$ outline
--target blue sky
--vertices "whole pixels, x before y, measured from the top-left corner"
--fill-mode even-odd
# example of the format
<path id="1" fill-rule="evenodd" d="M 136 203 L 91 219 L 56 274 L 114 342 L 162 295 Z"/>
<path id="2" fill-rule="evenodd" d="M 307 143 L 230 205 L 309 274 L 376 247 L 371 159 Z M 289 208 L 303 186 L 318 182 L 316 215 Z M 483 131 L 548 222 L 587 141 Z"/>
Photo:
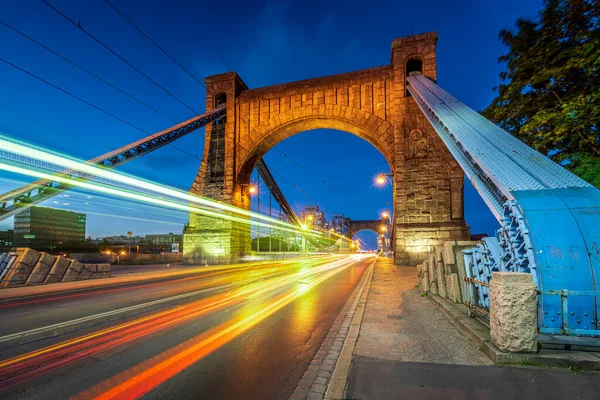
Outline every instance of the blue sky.
<path id="1" fill-rule="evenodd" d="M 178 0 L 158 1 L 112 0 L 113 4 L 200 79 L 212 74 L 235 70 L 251 88 L 389 64 L 391 43 L 394 38 L 429 31 L 438 31 L 438 84 L 476 110 L 485 108 L 494 97 L 493 87 L 499 83 L 498 74 L 503 68 L 496 60 L 505 50 L 497 38 L 500 29 L 513 27 L 517 17 L 534 18 L 541 5 L 541 0 L 387 1 L 247 1 L 220 3 Z M 85 159 L 91 158 L 173 125 L 172 121 L 139 104 L 61 60 L 7 28 L 0 25 L 0 57 L 55 84 L 137 126 L 138 130 L 122 123 L 0 61 L 0 132 Z M 286 178 L 277 178 L 285 195 L 296 209 L 317 202 L 327 214 L 342 213 L 355 219 L 372 219 L 392 201 L 390 189 L 380 190 L 372 188 L 373 176 L 388 169 L 383 158 L 370 144 L 344 132 L 321 130 L 301 133 L 283 142 L 265 156 L 269 167 Z M 193 113 L 63 19 L 39 0 L 0 3 L 0 20 L 36 39 L 179 122 L 191 117 Z M 204 111 L 205 89 L 156 49 L 101 0 L 48 0 L 52 5 L 85 28 L 195 111 Z M 200 161 L 170 146 L 123 167 L 125 172 L 187 190 L 197 171 Z M 81 196 L 79 208 L 103 216 L 89 219 L 88 235 L 121 234 L 131 229 L 137 234 L 177 231 L 180 220 L 175 218 L 171 224 L 154 224 L 136 219 L 109 218 L 105 215 L 127 212 L 97 199 L 84 204 Z M 465 187 L 466 218 L 474 233 L 493 231 L 497 224 L 473 188 Z M 204 131 L 182 138 L 176 145 L 201 159 Z M 0 191 L 13 188 L 26 178 L 0 174 Z M 53 206 L 74 207 L 62 200 Z"/>

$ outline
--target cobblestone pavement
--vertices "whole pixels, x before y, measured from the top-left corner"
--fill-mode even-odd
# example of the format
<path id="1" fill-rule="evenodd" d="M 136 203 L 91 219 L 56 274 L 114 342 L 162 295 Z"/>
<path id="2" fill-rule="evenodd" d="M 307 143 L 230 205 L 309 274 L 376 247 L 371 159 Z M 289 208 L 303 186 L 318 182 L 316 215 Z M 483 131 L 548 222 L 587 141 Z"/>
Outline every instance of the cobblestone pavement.
<path id="1" fill-rule="evenodd" d="M 470 365 L 491 365 L 489 358 L 467 337 L 436 307 L 427 298 L 423 297 L 416 287 L 417 282 L 416 267 L 396 267 L 391 260 L 382 258 L 377 261 L 359 336 L 354 353 L 354 358 L 365 357 L 383 360 L 392 360 L 410 362 L 422 362 Z"/>

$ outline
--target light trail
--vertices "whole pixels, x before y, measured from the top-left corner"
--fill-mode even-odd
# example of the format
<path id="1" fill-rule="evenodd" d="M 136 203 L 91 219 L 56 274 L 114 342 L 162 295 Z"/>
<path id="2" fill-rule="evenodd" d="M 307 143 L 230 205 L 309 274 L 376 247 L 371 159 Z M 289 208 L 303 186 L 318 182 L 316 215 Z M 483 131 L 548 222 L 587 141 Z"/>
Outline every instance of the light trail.
<path id="1" fill-rule="evenodd" d="M 96 177 L 136 188 L 168 196 L 189 202 L 258 219 L 269 222 L 270 223 L 258 226 L 271 227 L 278 224 L 280 230 L 291 229 L 286 231 L 305 235 L 322 236 L 323 233 L 315 231 L 308 232 L 299 230 L 297 226 L 264 215 L 198 196 L 192 195 L 186 192 L 127 175 L 103 169 L 79 160 L 28 144 L 0 135 L 0 156 L 8 160 L 13 160 L 16 154 L 19 163 L 26 163 L 25 158 L 30 158 L 37 161 L 43 165 L 45 169 L 51 169 L 54 165 L 68 171 L 55 171 L 64 174 L 70 174 L 77 173 Z M 48 173 L 43 179 L 64 183 L 69 185 L 82 187 L 93 190 L 86 186 L 75 184 L 85 183 L 72 179 L 64 180 L 64 177 Z M 249 223 L 246 219 L 240 218 L 237 222 Z M 347 239 L 333 232 L 332 235 Z M 22 172 L 10 171 L 18 174 Z M 253 224 L 262 224 L 257 221 Z M 87 176 L 81 178 L 91 179 Z M 208 211 L 204 209 L 194 208 L 196 209 Z"/>
<path id="2" fill-rule="evenodd" d="M 237 217 L 205 209 L 177 203 L 143 194 L 110 187 L 96 183 L 91 183 L 63 177 L 31 169 L 21 167 L 0 162 L 0 170 L 6 171 L 47 180 L 56 181 L 71 186 L 75 186 L 95 192 L 97 192 L 163 207 L 179 210 L 240 223 L 248 225 L 253 225 L 266 228 L 272 228 L 281 231 L 322 238 L 324 236 L 321 232 L 313 231 L 300 231 L 293 225 L 289 224 L 293 229 L 282 227 L 273 228 L 270 224 L 253 221 L 245 218 Z"/>
<path id="3" fill-rule="evenodd" d="M 282 276 L 277 276 L 279 268 L 261 268 L 257 271 L 253 270 L 240 271 L 243 275 L 238 274 L 230 276 L 224 284 L 226 286 L 245 277 L 243 286 L 180 306 L 161 311 L 59 343 L 0 362 L 0 390 L 6 389 L 47 372 L 70 364 L 90 355 L 110 349 L 184 323 L 196 318 L 240 304 L 260 296 L 275 295 L 281 288 L 299 281 L 313 280 L 308 284 L 293 292 L 298 296 L 354 263 L 355 259 L 337 257 L 326 261 L 315 259 L 308 263 L 307 268 L 300 264 L 301 270 Z M 246 331 L 267 316 L 247 326 Z M 207 285 L 211 282 L 204 282 L 203 285 Z M 273 310 L 269 315 L 277 310 Z"/>
<path id="4" fill-rule="evenodd" d="M 353 260 L 342 260 L 332 264 L 325 273 L 302 286 L 277 296 L 270 304 L 246 317 L 239 317 L 218 326 L 152 358 L 118 374 L 111 378 L 77 395 L 74 399 L 128 399 L 141 397 L 164 382 L 253 327 L 296 299 L 343 270 L 353 264 Z"/>

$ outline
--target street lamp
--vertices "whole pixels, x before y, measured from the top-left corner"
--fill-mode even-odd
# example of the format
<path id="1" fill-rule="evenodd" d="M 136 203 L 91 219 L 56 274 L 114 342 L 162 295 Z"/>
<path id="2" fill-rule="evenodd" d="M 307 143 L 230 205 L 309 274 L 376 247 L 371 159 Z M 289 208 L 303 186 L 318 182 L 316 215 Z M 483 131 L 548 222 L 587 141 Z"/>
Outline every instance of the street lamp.
<path id="1" fill-rule="evenodd" d="M 387 230 L 388 229 L 384 226 L 381 226 L 380 229 L 381 232 L 386 232 Z"/>
<path id="2" fill-rule="evenodd" d="M 388 172 L 390 173 L 380 174 L 376 177 L 375 182 L 378 186 L 384 186 L 388 181 L 391 182 L 391 179 L 388 179 L 393 176 L 392 172 Z"/>

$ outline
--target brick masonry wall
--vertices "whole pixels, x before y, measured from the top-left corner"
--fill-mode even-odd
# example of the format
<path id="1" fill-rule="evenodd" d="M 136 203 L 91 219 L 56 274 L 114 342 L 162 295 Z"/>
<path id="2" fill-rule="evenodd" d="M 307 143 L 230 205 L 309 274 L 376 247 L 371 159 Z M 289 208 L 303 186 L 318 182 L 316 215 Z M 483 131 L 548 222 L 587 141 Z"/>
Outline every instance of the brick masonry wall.
<path id="1" fill-rule="evenodd" d="M 216 96 L 226 94 L 227 114 L 224 132 L 224 142 L 211 141 L 212 127 L 207 127 L 205 154 L 191 192 L 227 202 L 248 209 L 251 202 L 244 189 L 256 162 L 277 143 L 302 131 L 324 128 L 346 131 L 367 140 L 384 155 L 394 175 L 394 222 L 396 263 L 416 265 L 426 257 L 428 246 L 440 245 L 446 240 L 468 238 L 469 230 L 463 218 L 463 173 L 406 90 L 406 62 L 411 59 L 419 59 L 422 63 L 422 72 L 432 79 L 436 78 L 436 50 L 437 34 L 432 32 L 393 40 L 390 65 L 364 70 L 249 90 L 235 72 L 206 77 L 206 109 L 214 109 Z M 201 243 L 206 240 L 209 247 L 220 246 L 233 254 L 233 258 L 248 251 L 245 241 L 249 239 L 249 231 L 241 226 L 228 234 L 224 229 L 216 236 L 218 223 L 191 216 L 190 223 L 196 239 L 189 238 L 188 253 L 207 247 Z M 211 145 L 225 147 L 223 158 L 210 151 Z M 214 170 L 223 171 L 222 179 L 215 179 Z"/>

